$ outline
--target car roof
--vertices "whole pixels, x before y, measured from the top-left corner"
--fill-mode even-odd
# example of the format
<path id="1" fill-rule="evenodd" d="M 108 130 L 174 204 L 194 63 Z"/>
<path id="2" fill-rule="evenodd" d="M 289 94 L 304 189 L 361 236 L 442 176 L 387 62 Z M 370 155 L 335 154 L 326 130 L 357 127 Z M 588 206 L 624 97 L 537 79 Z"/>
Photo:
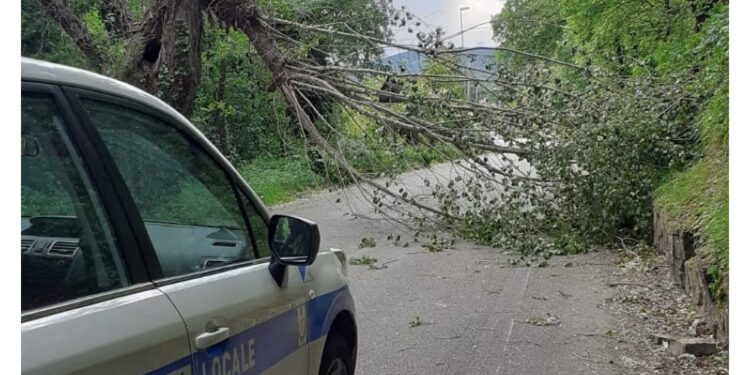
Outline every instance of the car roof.
<path id="1" fill-rule="evenodd" d="M 168 114 L 188 128 L 195 128 L 183 115 L 158 98 L 134 86 L 103 75 L 80 69 L 30 58 L 21 57 L 21 80 L 69 86 L 83 88 L 130 99 L 141 103 Z"/>

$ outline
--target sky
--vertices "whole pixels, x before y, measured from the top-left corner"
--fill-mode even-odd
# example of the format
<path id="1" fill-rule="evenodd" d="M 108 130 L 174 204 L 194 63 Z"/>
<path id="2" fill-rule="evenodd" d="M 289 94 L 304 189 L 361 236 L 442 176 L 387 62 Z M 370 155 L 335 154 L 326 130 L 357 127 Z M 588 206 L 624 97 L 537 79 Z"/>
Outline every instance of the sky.
<path id="1" fill-rule="evenodd" d="M 505 0 L 393 0 L 393 6 L 398 9 L 402 6 L 424 21 L 424 24 L 433 29 L 438 26 L 442 26 L 448 36 L 460 32 L 459 8 L 467 6 L 471 9 L 463 11 L 463 25 L 465 30 L 473 26 L 488 22 L 492 16 L 500 12 Z M 464 43 L 465 47 L 488 46 L 494 46 L 496 42 L 492 41 L 492 32 L 491 25 L 485 24 L 464 33 Z M 416 44 L 415 34 L 411 34 L 404 28 L 394 28 L 395 36 L 395 41 L 410 44 Z M 461 45 L 461 38 L 457 36 L 452 40 L 457 48 Z M 385 54 L 390 55 L 397 51 L 387 50 Z"/>

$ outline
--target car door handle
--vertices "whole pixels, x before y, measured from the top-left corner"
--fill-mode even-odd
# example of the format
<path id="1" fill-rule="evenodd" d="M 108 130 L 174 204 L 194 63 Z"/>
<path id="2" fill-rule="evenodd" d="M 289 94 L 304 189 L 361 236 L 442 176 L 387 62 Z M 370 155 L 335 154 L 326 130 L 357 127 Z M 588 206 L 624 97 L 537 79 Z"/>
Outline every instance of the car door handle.
<path id="1" fill-rule="evenodd" d="M 197 336 L 195 340 L 196 347 L 199 349 L 204 349 L 221 342 L 225 340 L 230 337 L 230 329 L 227 327 L 218 327 L 215 331 L 209 332 L 205 332 Z"/>

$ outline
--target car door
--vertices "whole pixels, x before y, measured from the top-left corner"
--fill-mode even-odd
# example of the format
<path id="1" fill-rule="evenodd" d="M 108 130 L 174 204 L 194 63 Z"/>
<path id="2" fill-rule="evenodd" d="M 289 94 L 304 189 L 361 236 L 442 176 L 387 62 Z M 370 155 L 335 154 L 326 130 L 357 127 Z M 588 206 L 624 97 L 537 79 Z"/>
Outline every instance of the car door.
<path id="1" fill-rule="evenodd" d="M 183 118 L 157 111 L 145 104 L 118 98 L 77 91 L 72 96 L 109 152 L 141 217 L 144 232 L 153 248 L 154 262 L 159 268 L 152 270 L 154 280 L 176 306 L 186 323 L 193 356 L 193 374 L 299 374 L 308 372 L 309 359 L 306 302 L 311 298 L 304 287 L 301 272 L 288 272 L 279 286 L 268 271 L 270 258 L 266 237 L 266 218 L 238 186 L 236 173 L 221 155 Z"/>
<path id="2" fill-rule="evenodd" d="M 164 368 L 164 373 L 185 374 L 190 371 L 190 354 L 186 330 L 179 314 L 166 295 L 149 281 L 142 263 L 139 249 L 104 169 L 69 108 L 58 87 L 36 83 L 23 83 L 21 107 L 22 117 L 21 137 L 22 149 L 21 275 L 22 317 L 22 370 L 24 374 L 137 374 Z"/>

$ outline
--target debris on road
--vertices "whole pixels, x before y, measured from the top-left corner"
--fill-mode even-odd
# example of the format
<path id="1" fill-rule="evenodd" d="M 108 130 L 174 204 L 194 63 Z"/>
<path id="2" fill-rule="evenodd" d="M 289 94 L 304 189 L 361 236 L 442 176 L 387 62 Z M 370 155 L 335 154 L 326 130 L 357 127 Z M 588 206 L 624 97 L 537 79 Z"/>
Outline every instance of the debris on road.
<path id="1" fill-rule="evenodd" d="M 449 239 L 437 237 L 434 233 L 429 243 L 423 243 L 421 246 L 431 253 L 437 252 L 441 252 L 448 249 L 453 249 L 455 243 L 455 239 Z"/>
<path id="2" fill-rule="evenodd" d="M 609 282 L 608 281 L 607 286 L 611 287 L 622 286 L 636 286 L 641 287 L 648 288 L 648 286 L 640 283 L 626 282 Z"/>
<path id="3" fill-rule="evenodd" d="M 677 337 L 665 334 L 654 334 L 653 337 L 657 345 L 665 345 L 668 351 L 675 356 L 680 356 L 687 353 L 692 355 L 703 356 L 716 353 L 718 349 L 716 342 L 710 339 L 693 337 L 689 338 L 683 337 Z"/>
<path id="4" fill-rule="evenodd" d="M 635 359 L 640 363 L 628 362 L 641 374 L 686 374 L 697 375 L 720 374 L 728 365 L 728 351 L 711 336 L 709 328 L 702 317 L 698 316 L 683 290 L 673 284 L 667 260 L 664 256 L 624 250 L 620 254 L 619 270 L 609 277 L 617 282 L 605 282 L 605 284 L 616 284 L 617 288 L 612 288 L 615 294 L 610 298 L 606 298 L 603 306 L 617 316 L 617 339 L 623 341 L 629 358 Z"/>
<path id="5" fill-rule="evenodd" d="M 548 313 L 546 317 L 533 317 L 526 319 L 525 323 L 537 326 L 556 326 L 560 324 L 560 319 L 555 316 Z"/>
<path id="6" fill-rule="evenodd" d="M 700 336 L 705 336 L 710 334 L 710 329 L 706 321 L 702 319 L 694 319 L 688 331 L 690 335 L 695 337 Z"/>
<path id="7" fill-rule="evenodd" d="M 646 367 L 646 363 L 642 361 L 630 357 L 624 356 L 623 355 L 620 359 L 624 367 L 629 368 L 631 368 Z"/>
<path id="8" fill-rule="evenodd" d="M 678 359 L 681 360 L 696 361 L 696 356 L 692 354 L 686 353 L 682 353 L 684 354 L 679 355 Z"/>
<path id="9" fill-rule="evenodd" d="M 377 262 L 377 259 L 366 256 L 363 256 L 359 257 L 353 257 L 349 259 L 349 264 L 352 265 L 356 265 L 369 266 Z"/>
<path id="10" fill-rule="evenodd" d="M 379 265 L 372 263 L 368 265 L 368 269 L 373 270 L 380 270 L 388 268 L 388 264 L 392 263 L 398 260 L 399 259 L 393 259 L 382 263 Z M 375 258 L 371 258 L 369 259 L 373 259 Z"/>
<path id="11" fill-rule="evenodd" d="M 365 237 L 363 238 L 362 238 L 360 243 L 359 246 L 360 249 L 365 248 L 372 248 L 376 246 L 376 242 L 373 238 L 369 237 Z"/>

